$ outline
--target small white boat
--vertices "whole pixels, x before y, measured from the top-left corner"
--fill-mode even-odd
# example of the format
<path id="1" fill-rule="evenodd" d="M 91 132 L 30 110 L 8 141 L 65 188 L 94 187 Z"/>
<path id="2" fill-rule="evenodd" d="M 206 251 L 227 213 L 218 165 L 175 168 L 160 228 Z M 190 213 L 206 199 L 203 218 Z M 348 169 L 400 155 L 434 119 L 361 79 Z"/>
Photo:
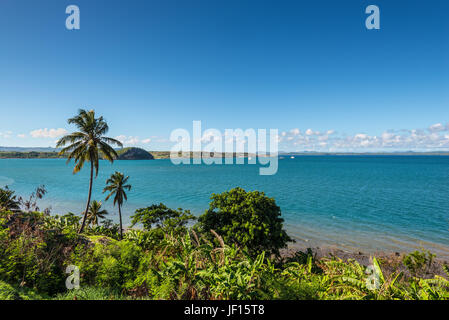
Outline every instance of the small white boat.
<path id="1" fill-rule="evenodd" d="M 293 159 L 296 157 L 292 156 L 289 158 Z"/>

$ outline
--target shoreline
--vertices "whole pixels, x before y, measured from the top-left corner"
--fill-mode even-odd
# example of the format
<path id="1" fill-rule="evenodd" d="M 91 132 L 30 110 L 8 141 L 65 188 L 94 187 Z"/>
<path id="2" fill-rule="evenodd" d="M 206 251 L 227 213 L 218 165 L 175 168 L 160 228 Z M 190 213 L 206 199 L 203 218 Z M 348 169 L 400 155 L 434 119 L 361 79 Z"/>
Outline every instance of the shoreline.
<path id="1" fill-rule="evenodd" d="M 401 256 L 417 251 L 427 250 L 436 255 L 436 258 L 445 261 L 449 262 L 449 245 L 442 244 L 426 241 L 426 244 L 422 244 L 423 240 L 417 240 L 416 245 L 412 246 L 408 249 L 399 247 L 395 248 L 381 247 L 375 248 L 370 248 L 362 246 L 353 246 L 340 243 L 341 244 L 330 243 L 324 240 L 316 239 L 310 242 L 300 238 L 297 234 L 289 233 L 289 235 L 297 242 L 289 244 L 287 249 L 288 251 L 295 250 L 305 251 L 309 248 L 316 251 L 322 255 L 325 255 L 331 253 L 338 256 L 340 255 L 349 257 L 368 256 Z"/>
<path id="2" fill-rule="evenodd" d="M 414 277 L 403 263 L 404 257 L 410 253 L 398 252 L 378 251 L 372 254 L 356 250 L 352 251 L 345 250 L 329 246 L 325 246 L 308 248 L 304 248 L 297 247 L 293 248 L 289 246 L 289 248 L 281 250 L 281 255 L 283 259 L 287 259 L 295 257 L 295 253 L 299 251 L 306 253 L 309 248 L 312 252 L 313 258 L 318 261 L 324 258 L 337 258 L 345 262 L 353 260 L 366 267 L 371 266 L 373 256 L 381 263 L 383 272 L 386 277 L 398 271 L 402 272 L 407 278 Z M 449 259 L 445 258 L 441 258 L 437 255 L 427 267 L 426 273 L 422 276 L 425 278 L 431 278 L 435 275 L 447 277 L 444 267 L 449 265 Z"/>

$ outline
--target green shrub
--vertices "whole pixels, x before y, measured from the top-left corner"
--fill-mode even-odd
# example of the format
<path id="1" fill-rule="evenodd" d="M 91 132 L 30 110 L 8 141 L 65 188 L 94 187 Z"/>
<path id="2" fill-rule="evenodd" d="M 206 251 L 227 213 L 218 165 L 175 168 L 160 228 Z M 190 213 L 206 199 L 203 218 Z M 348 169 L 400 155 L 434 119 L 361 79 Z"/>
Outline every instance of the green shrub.
<path id="1" fill-rule="evenodd" d="M 108 219 L 104 219 L 101 223 L 101 225 L 97 225 L 93 226 L 91 225 L 86 229 L 85 233 L 89 235 L 106 236 L 117 240 L 121 237 L 119 232 L 120 228 L 119 224 L 114 223 L 112 220 Z"/>
<path id="2" fill-rule="evenodd" d="M 278 255 L 279 249 L 287 247 L 287 243 L 292 240 L 283 229 L 283 219 L 280 218 L 281 210 L 276 204 L 274 199 L 267 197 L 264 193 L 256 191 L 248 192 L 240 188 L 236 188 L 221 194 L 213 194 L 209 209 L 200 217 L 198 227 L 213 240 L 213 235 L 209 233 L 210 229 L 216 231 L 223 239 L 225 243 L 232 244 L 234 243 L 248 250 L 253 257 L 263 251 Z"/>
<path id="3" fill-rule="evenodd" d="M 132 289 L 138 267 L 143 256 L 143 252 L 141 248 L 129 241 L 118 241 L 111 239 L 99 237 L 94 244 L 83 246 L 78 246 L 73 253 L 70 264 L 77 266 L 79 268 L 81 277 L 80 282 L 80 286 L 86 285 L 89 286 L 98 286 L 117 290 Z"/>
<path id="4" fill-rule="evenodd" d="M 16 196 L 14 195 L 15 191 L 9 190 L 7 186 L 5 189 L 0 188 L 0 211 L 8 211 L 8 210 L 12 211 L 19 210 L 20 208 L 20 203 Z"/>
<path id="5" fill-rule="evenodd" d="M 80 289 L 76 289 L 68 290 L 67 292 L 58 294 L 53 300 L 121 300 L 126 298 L 119 293 L 115 291 L 108 288 L 96 287 L 80 287 Z"/>
<path id="6" fill-rule="evenodd" d="M 61 216 L 57 215 L 51 216 L 43 216 L 43 228 L 47 230 L 55 230 L 61 232 L 72 233 L 77 231 L 80 225 L 81 217 L 76 215 L 72 213 L 68 213 Z"/>
<path id="7" fill-rule="evenodd" d="M 196 218 L 192 215 L 191 215 L 189 210 L 184 210 L 180 208 L 178 210 L 170 209 L 161 203 L 161 204 L 139 209 L 135 213 L 131 218 L 131 228 L 137 224 L 141 224 L 145 230 L 159 229 L 166 233 L 180 233 L 186 231 L 185 225 L 191 220 Z"/>
<path id="8" fill-rule="evenodd" d="M 15 288 L 9 284 L 5 282 L 0 280 L 0 300 L 37 300 L 46 299 L 47 297 L 41 295 L 30 289 L 25 287 L 21 288 Z"/>
<path id="9" fill-rule="evenodd" d="M 418 251 L 415 251 L 405 256 L 402 261 L 404 265 L 410 272 L 413 276 L 424 275 L 426 271 L 431 265 L 435 256 L 430 251 L 424 250 L 422 252 Z"/>
<path id="10" fill-rule="evenodd" d="M 238 249 L 234 248 L 226 248 L 223 253 L 225 257 L 219 265 L 212 265 L 202 273 L 202 280 L 206 283 L 214 297 L 221 299 L 243 300 L 260 299 L 264 278 L 264 269 L 266 268 L 265 259 L 265 254 L 263 253 L 254 258 L 242 256 Z"/>
<path id="11" fill-rule="evenodd" d="M 143 249 L 146 250 L 154 249 L 160 246 L 164 239 L 164 234 L 161 230 L 157 229 L 153 229 L 148 231 L 131 229 L 127 231 L 124 235 L 124 240 L 128 240 L 133 242 Z"/>
<path id="12" fill-rule="evenodd" d="M 16 286 L 32 288 L 44 293 L 52 294 L 61 291 L 64 287 L 64 279 L 65 279 L 63 266 L 64 256 L 63 249 L 66 244 L 66 240 L 64 236 L 58 237 L 51 233 L 45 231 L 40 228 L 42 224 L 42 215 L 31 213 L 16 213 L 9 216 L 6 223 L 0 229 L 0 279 L 4 280 Z"/>
<path id="13" fill-rule="evenodd" d="M 0 300 L 16 300 L 20 299 L 20 297 L 16 290 L 10 285 L 2 281 L 0 281 Z"/>

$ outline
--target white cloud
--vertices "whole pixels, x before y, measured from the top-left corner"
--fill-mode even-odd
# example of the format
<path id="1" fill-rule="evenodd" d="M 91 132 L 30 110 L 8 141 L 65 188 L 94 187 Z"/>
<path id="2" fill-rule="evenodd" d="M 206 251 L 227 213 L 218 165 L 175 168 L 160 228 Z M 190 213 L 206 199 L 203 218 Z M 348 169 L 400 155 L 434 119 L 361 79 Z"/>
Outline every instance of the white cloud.
<path id="1" fill-rule="evenodd" d="M 120 136 L 116 136 L 115 139 L 118 140 L 123 143 L 127 138 L 127 136 L 123 135 L 118 135 Z"/>
<path id="2" fill-rule="evenodd" d="M 449 135 L 445 126 L 440 123 L 428 127 L 428 129 L 394 130 L 387 130 L 379 135 L 371 135 L 364 133 L 358 133 L 351 136 L 332 130 L 326 130 L 321 133 L 308 128 L 304 134 L 295 135 L 293 129 L 283 134 L 280 140 L 280 147 L 284 150 L 298 150 L 298 146 L 301 150 L 318 151 L 361 151 L 369 149 L 372 150 L 449 150 Z"/>
<path id="3" fill-rule="evenodd" d="M 118 140 L 124 144 L 124 145 L 133 146 L 140 144 L 147 144 L 151 142 L 152 141 L 150 138 L 141 140 L 139 137 L 135 136 L 134 136 L 118 135 L 120 136 L 116 136 L 115 139 Z"/>
<path id="4" fill-rule="evenodd" d="M 116 139 L 120 141 L 124 144 L 129 145 L 134 145 L 138 143 L 139 141 L 137 137 L 121 135 L 119 136 L 117 136 Z"/>
<path id="5" fill-rule="evenodd" d="M 38 129 L 30 132 L 30 135 L 34 138 L 57 138 L 62 136 L 68 133 L 67 130 L 66 130 L 62 128 L 54 129 L 49 129 L 45 128 L 43 129 Z"/>
<path id="6" fill-rule="evenodd" d="M 26 136 L 26 134 L 18 134 L 17 137 L 21 138 L 25 138 Z"/>
<path id="7" fill-rule="evenodd" d="M 307 136 L 311 136 L 314 135 L 319 136 L 323 134 L 319 131 L 314 131 L 311 129 L 307 129 L 305 133 Z"/>
<path id="8" fill-rule="evenodd" d="M 448 128 L 442 124 L 441 123 L 437 123 L 437 124 L 432 125 L 429 127 L 429 131 L 432 132 L 437 132 L 446 131 Z"/>
<path id="9" fill-rule="evenodd" d="M 320 141 L 326 141 L 330 138 L 329 137 L 328 135 L 321 135 L 323 136 L 319 136 L 318 139 Z"/>
<path id="10" fill-rule="evenodd" d="M 386 132 L 382 133 L 382 139 L 386 141 L 388 141 L 394 137 L 394 134 L 389 132 Z"/>
<path id="11" fill-rule="evenodd" d="M 366 134 L 359 134 L 361 133 L 355 135 L 355 139 L 365 139 L 369 136 Z"/>
<path id="12" fill-rule="evenodd" d="M 135 145 L 139 143 L 139 139 L 136 137 L 129 137 L 126 141 L 125 143 L 131 145 Z"/>
<path id="13" fill-rule="evenodd" d="M 0 138 L 4 138 L 6 139 L 11 137 L 12 133 L 12 131 L 8 131 L 4 132 L 0 132 Z"/>
<path id="14" fill-rule="evenodd" d="M 300 134 L 300 130 L 297 128 L 293 129 L 290 131 L 293 135 L 295 135 L 296 136 Z"/>

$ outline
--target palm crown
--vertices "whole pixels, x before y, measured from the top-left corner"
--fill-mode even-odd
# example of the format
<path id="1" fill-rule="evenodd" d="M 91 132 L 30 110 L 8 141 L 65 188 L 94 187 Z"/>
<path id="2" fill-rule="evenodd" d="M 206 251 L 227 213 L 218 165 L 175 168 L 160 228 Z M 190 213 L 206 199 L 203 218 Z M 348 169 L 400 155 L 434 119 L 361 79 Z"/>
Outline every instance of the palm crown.
<path id="1" fill-rule="evenodd" d="M 102 203 L 95 200 L 90 204 L 90 205 L 88 213 L 88 220 L 90 224 L 94 225 L 98 225 L 98 222 L 99 218 L 103 219 L 106 217 L 104 216 L 108 214 L 108 211 L 104 209 L 100 209 L 102 208 Z"/>
<path id="2" fill-rule="evenodd" d="M 130 176 L 125 177 L 123 173 L 115 172 L 106 182 L 106 186 L 102 193 L 109 192 L 105 200 L 109 200 L 113 196 L 115 196 L 113 201 L 114 205 L 118 205 L 119 216 L 120 222 L 120 238 L 123 238 L 123 233 L 121 211 L 121 207 L 124 200 L 127 200 L 127 195 L 125 190 L 129 191 L 132 185 L 126 184 Z"/>
<path id="3" fill-rule="evenodd" d="M 20 208 L 20 202 L 17 200 L 15 194 L 14 196 L 14 191 L 10 190 L 9 190 L 7 186 L 5 189 L 0 188 L 0 210 L 10 211 L 19 210 Z"/>
<path id="4" fill-rule="evenodd" d="M 117 152 L 109 144 L 114 144 L 122 148 L 122 143 L 115 139 L 102 136 L 107 133 L 109 129 L 108 125 L 102 116 L 95 118 L 95 110 L 88 111 L 80 109 L 78 115 L 67 120 L 69 124 L 73 124 L 80 130 L 62 137 L 57 143 L 57 147 L 63 147 L 58 154 L 63 155 L 68 153 L 67 163 L 73 158 L 76 164 L 73 172 L 76 173 L 82 169 L 85 161 L 90 161 L 95 169 L 96 175 L 98 175 L 99 159 L 99 152 L 106 159 L 112 162 L 117 156 Z"/>
<path id="5" fill-rule="evenodd" d="M 103 192 L 109 191 L 110 192 L 106 198 L 106 202 L 110 197 L 114 196 L 114 202 L 113 200 L 114 205 L 118 204 L 120 207 L 123 203 L 123 200 L 127 200 L 127 195 L 125 190 L 131 190 L 131 185 L 126 184 L 130 176 L 125 177 L 121 172 L 115 172 L 106 182 L 107 186 L 105 187 Z"/>

